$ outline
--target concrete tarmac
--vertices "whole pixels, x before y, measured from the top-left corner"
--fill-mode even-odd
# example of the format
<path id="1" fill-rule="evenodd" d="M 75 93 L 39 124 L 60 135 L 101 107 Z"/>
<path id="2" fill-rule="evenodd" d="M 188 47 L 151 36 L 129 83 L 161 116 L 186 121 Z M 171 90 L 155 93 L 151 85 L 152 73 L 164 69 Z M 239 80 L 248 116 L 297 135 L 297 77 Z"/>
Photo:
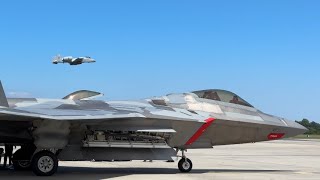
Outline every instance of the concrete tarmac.
<path id="1" fill-rule="evenodd" d="M 222 146 L 216 147 L 214 149 L 198 150 L 189 150 L 187 155 L 193 162 L 194 168 L 192 172 L 187 174 L 180 173 L 177 168 L 177 162 L 173 163 L 161 162 L 162 161 L 148 162 L 137 161 L 131 162 L 60 162 L 60 166 L 57 174 L 52 177 L 47 178 L 35 177 L 32 172 L 18 172 L 11 170 L 0 170 L 0 179 L 21 179 L 25 180 L 38 179 L 56 179 L 83 180 L 88 179 L 93 180 L 110 179 L 131 179 L 172 180 L 181 179 L 186 180 L 191 179 L 208 180 L 217 180 L 221 179 L 226 180 L 235 180 L 239 179 L 246 180 L 253 180 L 270 179 L 280 180 L 284 179 L 291 180 L 320 179 L 320 141 L 316 140 L 283 140 L 279 141 L 250 144 Z"/>

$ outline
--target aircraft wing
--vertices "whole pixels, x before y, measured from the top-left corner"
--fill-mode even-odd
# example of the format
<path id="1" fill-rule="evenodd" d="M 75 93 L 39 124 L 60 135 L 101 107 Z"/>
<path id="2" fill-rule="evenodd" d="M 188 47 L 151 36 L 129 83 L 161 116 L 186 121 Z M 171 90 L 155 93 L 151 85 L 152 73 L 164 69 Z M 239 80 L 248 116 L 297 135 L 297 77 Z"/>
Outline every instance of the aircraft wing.
<path id="1" fill-rule="evenodd" d="M 182 109 L 177 110 L 169 109 L 171 110 L 153 108 L 149 108 L 139 109 L 141 108 L 132 109 L 114 108 L 112 107 L 107 109 L 101 110 L 94 110 L 86 109 L 82 110 L 66 109 L 61 109 L 57 108 L 53 109 L 31 108 L 14 108 L 0 107 L 0 121 L 5 121 L 9 120 L 16 121 L 30 121 L 38 119 L 56 120 L 61 121 L 65 120 L 76 121 L 83 121 L 98 122 L 107 120 L 124 119 L 130 119 L 134 118 L 143 119 L 152 119 L 175 120 L 184 120 L 189 121 L 200 120 L 205 120 L 205 117 L 191 113 Z"/>
<path id="2" fill-rule="evenodd" d="M 81 64 L 83 62 L 83 58 L 79 57 L 81 58 L 76 58 L 72 59 L 72 63 L 75 64 Z"/>
<path id="3" fill-rule="evenodd" d="M 67 101 L 65 100 L 61 102 L 57 101 L 51 101 L 39 103 L 34 105 L 22 104 L 22 106 L 10 107 L 9 106 L 0 80 L 0 121 L 31 121 L 39 119 L 56 120 L 61 120 L 59 121 L 67 120 L 82 121 L 86 120 L 91 122 L 108 120 L 121 119 L 141 118 L 150 119 L 177 120 L 187 120 L 191 121 L 198 120 L 204 120 L 207 118 L 197 114 L 195 114 L 184 109 L 178 109 L 166 107 L 153 106 L 146 101 L 128 102 L 111 102 L 107 103 L 102 101 L 79 101 L 78 104 L 71 100 Z"/>

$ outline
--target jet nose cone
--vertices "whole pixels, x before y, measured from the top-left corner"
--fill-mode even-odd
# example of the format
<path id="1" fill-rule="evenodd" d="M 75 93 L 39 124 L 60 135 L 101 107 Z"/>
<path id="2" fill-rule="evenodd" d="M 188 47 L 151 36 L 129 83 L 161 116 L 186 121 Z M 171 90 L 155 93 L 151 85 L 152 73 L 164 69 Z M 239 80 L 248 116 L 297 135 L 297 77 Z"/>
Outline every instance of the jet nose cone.
<path id="1" fill-rule="evenodd" d="M 288 126 L 289 127 L 287 136 L 289 137 L 293 137 L 298 135 L 306 133 L 308 130 L 307 128 L 294 121 L 284 120 Z"/>

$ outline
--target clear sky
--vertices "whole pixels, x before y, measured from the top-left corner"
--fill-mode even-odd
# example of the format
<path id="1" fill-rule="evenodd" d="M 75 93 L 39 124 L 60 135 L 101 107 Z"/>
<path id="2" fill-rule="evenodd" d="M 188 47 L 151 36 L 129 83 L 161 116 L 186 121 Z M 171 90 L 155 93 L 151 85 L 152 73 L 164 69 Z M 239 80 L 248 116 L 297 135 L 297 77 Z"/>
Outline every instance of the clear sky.
<path id="1" fill-rule="evenodd" d="M 200 0 L 196 1 L 184 0 L 99 0 L 93 1 L 67 0 L 42 1 L 31 0 L 25 1 L 11 0 L 0 2 L 0 41 L 1 63 L 0 77 L 9 96 L 19 96 L 60 98 L 75 90 L 88 89 L 104 92 L 108 100 L 121 99 L 134 99 L 168 94 L 174 92 L 185 92 L 196 90 L 213 88 L 226 89 L 236 93 L 258 108 L 265 112 L 294 120 L 305 118 L 320 122 L 320 0 L 271 0 L 265 1 L 249 0 Z M 79 56 L 92 56 L 98 63 L 75 66 L 51 64 L 51 58 L 57 54 Z"/>

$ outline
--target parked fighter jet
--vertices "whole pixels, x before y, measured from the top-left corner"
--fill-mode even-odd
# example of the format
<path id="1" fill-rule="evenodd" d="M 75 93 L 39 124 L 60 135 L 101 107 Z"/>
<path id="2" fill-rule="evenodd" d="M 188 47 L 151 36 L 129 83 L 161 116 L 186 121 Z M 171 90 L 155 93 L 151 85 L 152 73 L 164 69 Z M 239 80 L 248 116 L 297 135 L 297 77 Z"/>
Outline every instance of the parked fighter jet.
<path id="1" fill-rule="evenodd" d="M 32 169 L 35 174 L 41 176 L 49 176 L 54 174 L 58 167 L 58 160 L 69 161 L 86 161 L 94 159 L 100 161 L 155 160 L 166 160 L 173 161 L 172 157 L 181 157 L 178 166 L 181 172 L 190 172 L 193 166 L 191 160 L 187 158 L 186 150 L 190 149 L 211 148 L 218 145 L 239 144 L 281 139 L 298 135 L 306 132 L 306 128 L 294 122 L 264 113 L 258 110 L 234 93 L 223 90 L 210 90 L 196 91 L 191 93 L 171 94 L 165 96 L 133 101 L 105 101 L 88 99 L 101 94 L 93 91 L 78 91 L 69 95 L 62 99 L 37 99 L 33 98 L 25 99 L 11 98 L 7 99 L 0 83 L 0 143 L 10 144 L 22 147 L 14 153 L 13 161 L 15 169 Z"/>
<path id="2" fill-rule="evenodd" d="M 52 62 L 53 64 L 64 63 L 69 63 L 71 65 L 79 65 L 83 63 L 95 63 L 96 61 L 90 57 L 86 56 L 87 57 L 83 57 L 73 58 L 72 56 L 62 57 L 59 55 L 58 55 L 54 57 Z"/>

